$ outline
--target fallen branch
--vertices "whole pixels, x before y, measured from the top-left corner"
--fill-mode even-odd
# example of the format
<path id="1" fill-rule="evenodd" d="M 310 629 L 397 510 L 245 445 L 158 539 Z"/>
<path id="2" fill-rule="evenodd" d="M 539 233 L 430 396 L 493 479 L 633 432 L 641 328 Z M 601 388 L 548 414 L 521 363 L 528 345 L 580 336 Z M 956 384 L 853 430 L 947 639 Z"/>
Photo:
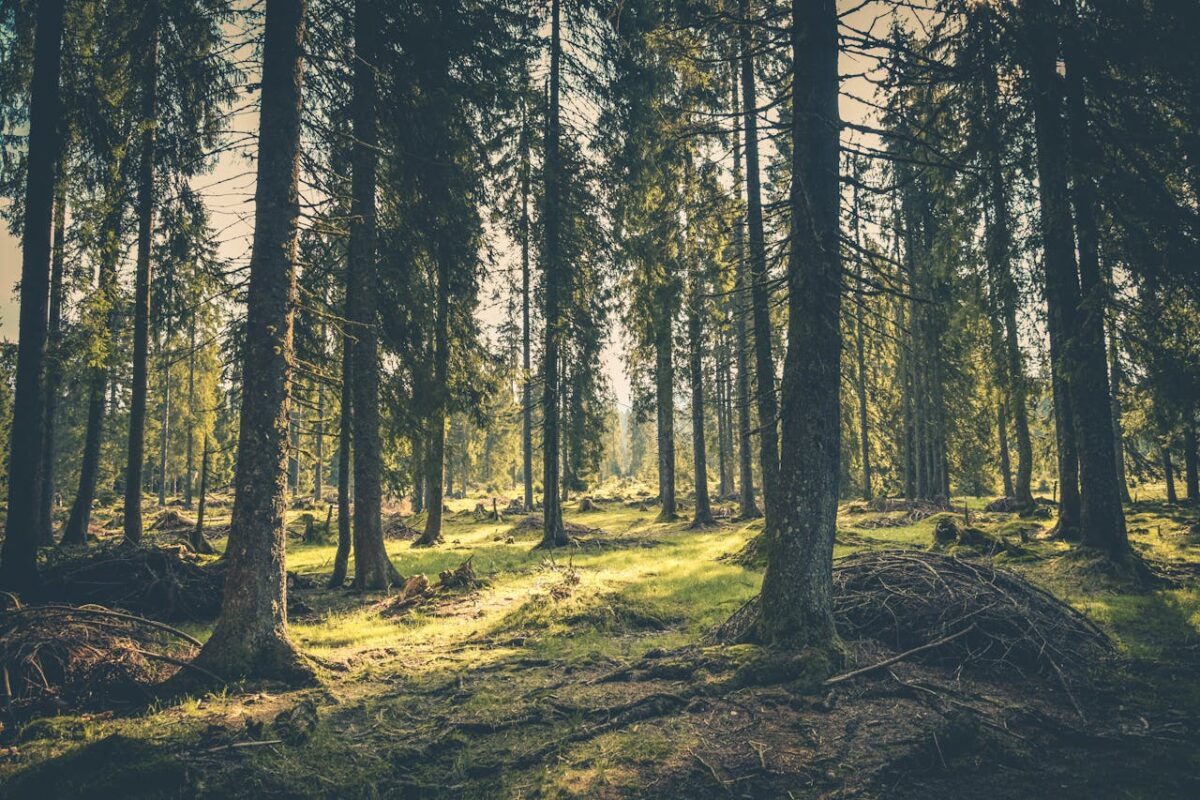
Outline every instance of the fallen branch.
<path id="1" fill-rule="evenodd" d="M 953 634 L 911 649 L 891 657 L 872 665 L 834 676 L 824 681 L 824 685 L 833 685 L 847 681 L 857 677 L 883 669 L 910 657 L 942 646 L 973 631 L 976 627 L 974 623 L 969 626 Z"/>

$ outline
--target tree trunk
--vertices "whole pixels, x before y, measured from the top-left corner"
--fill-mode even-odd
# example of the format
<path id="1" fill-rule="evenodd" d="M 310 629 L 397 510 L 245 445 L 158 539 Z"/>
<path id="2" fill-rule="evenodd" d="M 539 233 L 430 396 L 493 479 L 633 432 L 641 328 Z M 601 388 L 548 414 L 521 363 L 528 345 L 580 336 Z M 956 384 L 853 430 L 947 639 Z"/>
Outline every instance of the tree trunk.
<path id="1" fill-rule="evenodd" d="M 195 370 L 196 348 L 196 322 L 195 318 L 196 310 L 193 309 L 189 325 L 189 350 L 187 388 L 187 409 L 186 424 L 184 500 L 184 508 L 191 509 L 193 505 L 194 448 L 196 411 L 195 404 Z"/>
<path id="2" fill-rule="evenodd" d="M 1090 134 L 1083 73 L 1083 58 L 1079 48 L 1074 0 L 1067 0 L 1063 8 L 1068 17 L 1063 26 L 1063 54 L 1066 66 L 1065 85 L 1069 157 L 1078 254 L 1079 289 L 1075 299 L 1071 385 L 1080 389 L 1070 395 L 1077 406 L 1076 421 L 1080 455 L 1082 545 L 1106 551 L 1111 557 L 1123 557 L 1130 552 L 1117 469 L 1104 327 L 1106 290 L 1100 271 L 1097 197 L 1092 175 L 1096 160 Z"/>
<path id="3" fill-rule="evenodd" d="M 1178 500 L 1174 477 L 1174 469 L 1170 453 L 1167 437 L 1164 436 L 1163 442 L 1160 446 L 1160 454 L 1166 488 L 1166 499 L 1168 504 L 1177 504 Z"/>
<path id="4" fill-rule="evenodd" d="M 520 227 L 521 249 L 522 305 L 522 455 L 523 507 L 526 512 L 533 510 L 532 401 L 531 333 L 530 322 L 531 284 L 530 261 L 530 222 L 529 207 L 530 185 L 530 150 L 528 119 L 523 116 L 520 147 L 521 165 L 521 216 Z"/>
<path id="5" fill-rule="evenodd" d="M 1008 438 L 1008 429 L 1007 409 L 1005 403 L 1002 399 L 997 406 L 997 425 L 999 444 L 1000 467 L 1004 493 L 1005 497 L 1014 497 L 1014 486 L 1012 477 Z"/>
<path id="6" fill-rule="evenodd" d="M 339 588 L 344 584 L 348 571 L 348 563 L 352 545 L 350 483 L 352 467 L 352 368 L 349 339 L 343 335 L 342 380 L 340 400 L 337 500 L 338 514 L 338 537 L 333 568 L 328 588 Z"/>
<path id="7" fill-rule="evenodd" d="M 199 498 L 197 521 L 191 535 L 191 546 L 196 553 L 211 554 L 215 552 L 211 545 L 203 535 L 209 465 L 209 441 L 207 433 L 204 438 L 201 463 Z"/>
<path id="8" fill-rule="evenodd" d="M 561 191 L 559 170 L 560 152 L 560 79 L 561 39 L 560 0 L 551 0 L 551 29 L 549 87 L 549 103 L 545 138 L 544 177 L 545 206 L 543 210 L 544 246 L 544 315 L 545 339 L 543 375 L 543 536 L 541 547 L 562 547 L 569 542 L 563 523 L 561 501 L 559 495 L 559 363 L 563 321 L 560 314 L 560 283 L 563 271 L 560 249 L 561 219 L 560 199 Z"/>
<path id="9" fill-rule="evenodd" d="M 778 517 L 776 501 L 779 483 L 778 413 L 775 380 L 775 366 L 772 350 L 769 297 L 761 199 L 761 187 L 758 150 L 757 107 L 754 68 L 755 39 L 752 34 L 753 24 L 750 18 L 750 0 L 741 0 L 742 23 L 739 28 L 741 51 L 741 79 L 744 102 L 745 150 L 747 178 L 747 219 L 749 250 L 750 288 L 755 348 L 756 395 L 760 438 L 760 469 L 763 487 L 762 491 L 766 516 L 765 535 L 772 530 Z"/>
<path id="10" fill-rule="evenodd" d="M 1200 467 L 1198 467 L 1197 438 L 1194 410 L 1188 410 L 1184 424 L 1184 439 L 1185 481 L 1188 502 L 1192 505 L 1200 505 Z"/>
<path id="11" fill-rule="evenodd" d="M 1068 541 L 1077 541 L 1080 534 L 1080 501 L 1078 477 L 1078 460 L 1073 415 L 1068 396 L 1070 390 L 1062 373 L 1061 362 L 1064 345 L 1056 306 L 1047 299 L 1047 322 L 1050 356 L 1052 401 L 1054 410 L 1058 473 L 1058 518 L 1054 531 L 1056 535 Z"/>
<path id="12" fill-rule="evenodd" d="M 160 356 L 162 360 L 163 386 L 163 395 L 160 424 L 160 442 L 158 486 L 158 506 L 161 508 L 166 506 L 167 480 L 167 459 L 171 397 L 170 386 L 170 367 L 169 354 L 160 348 Z M 170 335 L 168 331 L 167 340 L 169 342 Z"/>
<path id="13" fill-rule="evenodd" d="M 355 53 L 353 75 L 352 121 L 354 133 L 350 235 L 348 261 L 347 298 L 352 326 L 351 355 L 353 362 L 354 515 L 353 538 L 355 561 L 354 587 L 359 590 L 387 588 L 393 574 L 384 544 L 381 524 L 382 462 L 379 426 L 379 372 L 377 304 L 378 278 L 376 259 L 377 233 L 376 203 L 378 138 L 376 113 L 379 19 L 377 0 L 354 0 Z"/>
<path id="14" fill-rule="evenodd" d="M 315 677 L 311 667 L 292 643 L 287 632 L 287 591 L 284 561 L 286 537 L 285 522 L 287 430 L 293 344 L 293 312 L 297 297 L 295 262 L 299 203 L 297 182 L 300 135 L 304 0 L 266 0 L 254 237 L 250 265 L 241 410 L 232 525 L 226 554 L 227 568 L 222 610 L 212 634 L 197 657 L 197 664 L 228 680 L 240 677 L 272 678 L 297 683 L 311 683 Z"/>
<path id="15" fill-rule="evenodd" d="M 1111 413 L 1102 330 L 1102 315 L 1082 302 L 1098 295 L 1098 264 L 1094 260 L 1094 224 L 1086 188 L 1091 179 L 1077 174 L 1075 187 L 1086 195 L 1075 199 L 1082 210 L 1080 234 L 1081 272 L 1077 274 L 1067 176 L 1071 148 L 1062 131 L 1061 93 L 1057 74 L 1057 43 L 1052 12 L 1046 0 L 1024 0 L 1030 23 L 1030 75 L 1033 86 L 1033 103 L 1048 303 L 1056 305 L 1065 347 L 1059 360 L 1073 413 L 1079 463 L 1081 544 L 1102 551 L 1112 558 L 1124 559 L 1130 552 L 1114 462 Z M 1081 97 L 1068 99 L 1069 119 L 1075 144 L 1082 146 L 1084 120 L 1080 118 Z"/>
<path id="16" fill-rule="evenodd" d="M 53 244 L 49 296 L 49 311 L 46 368 L 43 445 L 41 459 L 42 477 L 37 524 L 39 546 L 50 546 L 54 544 L 53 510 L 56 492 L 55 483 L 56 419 L 62 380 L 62 310 L 64 291 L 63 283 L 65 244 L 65 217 L 66 201 L 63 181 L 60 175 L 55 199 Z"/>
<path id="17" fill-rule="evenodd" d="M 730 383 L 728 341 L 724 333 L 719 333 L 718 338 L 718 347 L 714 365 L 716 393 L 715 401 L 718 430 L 718 465 L 719 483 L 718 496 L 723 500 L 732 494 L 732 479 L 730 465 L 732 442 L 730 433 L 731 421 L 729 413 L 729 387 Z"/>
<path id="18" fill-rule="evenodd" d="M 746 255 L 744 217 L 739 213 L 734 225 L 736 301 L 733 305 L 735 318 L 736 401 L 738 413 L 739 503 L 739 516 L 743 519 L 757 518 L 762 515 L 757 506 L 753 483 L 753 464 L 749 360 L 748 329 L 750 313 L 748 266 Z M 741 158 L 742 148 L 737 129 L 741 123 L 739 77 L 741 58 L 735 50 L 732 66 L 732 106 L 734 125 L 731 148 L 733 152 L 733 188 L 740 200 L 744 185 Z"/>
<path id="19" fill-rule="evenodd" d="M 449 308 L 450 248 L 443 238 L 437 258 L 437 290 L 434 341 L 434 361 L 432 397 L 433 401 L 428 420 L 428 436 L 425 454 L 425 470 L 427 519 L 425 529 L 420 537 L 414 542 L 414 546 L 431 546 L 441 540 L 444 497 L 446 420 L 449 355 Z M 439 236 L 445 237 L 450 233 L 444 230 Z"/>
<path id="20" fill-rule="evenodd" d="M 140 544 L 143 532 L 142 510 L 143 472 L 145 457 L 145 430 L 147 406 L 147 383 L 150 305 L 150 286 L 152 279 L 151 255 L 155 205 L 155 157 L 157 118 L 157 94 L 160 8 L 157 0 L 151 0 L 147 5 L 141 23 L 144 32 L 140 38 L 143 47 L 140 79 L 142 136 L 138 178 L 138 232 L 134 308 L 133 360 L 124 510 L 124 538 L 126 543 L 134 545 Z"/>
<path id="21" fill-rule="evenodd" d="M 793 65 L 792 180 L 789 198 L 791 225 L 787 275 L 788 293 L 788 339 L 783 380 L 779 515 L 776 532 L 767 543 L 767 565 L 763 580 L 759 637 L 764 643 L 819 647 L 832 656 L 837 637 L 832 612 L 832 561 L 839 493 L 840 459 L 841 284 L 839 246 L 839 152 L 837 11 L 834 0 L 793 1 L 791 37 Z"/>
<path id="22" fill-rule="evenodd" d="M 44 380 L 55 168 L 60 153 L 60 123 L 59 80 L 64 0 L 41 0 L 37 3 L 33 69 L 29 113 L 29 130 L 22 238 L 22 258 L 19 336 L 8 477 L 8 510 L 5 526 L 5 537 L 0 554 L 0 589 L 26 592 L 37 585 L 36 551 L 38 535 L 36 526 L 40 505 L 41 454 L 44 443 L 43 421 Z"/>
<path id="23" fill-rule="evenodd" d="M 705 438 L 705 408 L 703 360 L 703 346 L 701 316 L 703 309 L 703 289 L 698 265 L 693 254 L 690 272 L 690 295 L 688 309 L 689 368 L 691 388 L 691 412 L 694 464 L 695 509 L 690 528 L 701 528 L 715 525 L 711 510 L 707 476 L 707 458 Z"/>
<path id="24" fill-rule="evenodd" d="M 655 356 L 656 435 L 658 462 L 660 511 L 658 521 L 671 521 L 677 518 L 675 486 L 674 403 L 674 368 L 671 320 L 663 310 L 671 306 L 665 297 L 661 297 L 657 313 L 665 318 L 659 322 L 655 335 Z"/>
<path id="25" fill-rule="evenodd" d="M 326 406 L 326 389 L 324 380 L 318 380 L 317 417 L 314 434 L 314 454 L 315 458 L 313 480 L 313 498 L 319 503 L 323 502 L 324 496 L 324 443 L 325 437 L 324 433 Z M 322 332 L 322 342 L 324 348 L 325 336 L 324 326 Z"/>
<path id="26" fill-rule="evenodd" d="M 862 475 L 862 498 L 868 501 L 873 497 L 871 468 L 865 349 L 865 303 L 863 297 L 862 269 L 861 256 L 856 256 L 855 275 L 855 323 L 856 389 Z M 853 233 L 856 246 L 861 247 L 860 209 L 857 183 L 853 189 Z"/>
<path id="27" fill-rule="evenodd" d="M 108 369 L 112 354 L 105 352 L 89 367 L 88 410 L 78 487 L 60 544 L 65 545 L 86 545 L 87 538 L 98 479 L 105 414 L 107 409 L 106 394 L 109 384 Z M 101 257 L 97 272 L 96 292 L 100 300 L 109 341 L 115 341 L 118 333 L 118 284 L 117 267 L 121 252 L 119 237 L 122 209 L 119 199 L 122 162 L 119 158 L 111 167 L 110 180 L 106 188 L 106 204 L 110 210 L 103 221 Z M 103 346 L 104 342 L 96 342 L 97 346 Z"/>

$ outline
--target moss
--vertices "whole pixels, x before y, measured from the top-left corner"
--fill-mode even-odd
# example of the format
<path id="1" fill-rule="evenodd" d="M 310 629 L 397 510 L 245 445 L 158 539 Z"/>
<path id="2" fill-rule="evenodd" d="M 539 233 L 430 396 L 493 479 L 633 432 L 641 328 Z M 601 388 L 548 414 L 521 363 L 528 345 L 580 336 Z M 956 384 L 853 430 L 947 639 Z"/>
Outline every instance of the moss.
<path id="1" fill-rule="evenodd" d="M 795 693 L 804 694 L 815 693 L 821 689 L 824 681 L 832 674 L 839 659 L 834 647 L 822 648 L 809 647 L 798 651 L 779 650 L 767 648 L 759 650 L 758 657 L 750 659 L 737 668 L 733 678 L 734 684 L 738 686 L 762 686 L 782 684 L 790 684 Z"/>

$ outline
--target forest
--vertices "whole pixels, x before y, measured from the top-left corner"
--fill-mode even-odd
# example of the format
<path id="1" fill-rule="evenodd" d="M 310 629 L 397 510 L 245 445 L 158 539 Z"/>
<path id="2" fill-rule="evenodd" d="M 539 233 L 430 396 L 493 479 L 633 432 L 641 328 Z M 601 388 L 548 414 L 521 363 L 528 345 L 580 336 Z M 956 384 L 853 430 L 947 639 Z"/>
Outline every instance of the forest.
<path id="1" fill-rule="evenodd" d="M 0 0 L 0 798 L 1200 798 L 1200 2 L 1168 0 Z"/>

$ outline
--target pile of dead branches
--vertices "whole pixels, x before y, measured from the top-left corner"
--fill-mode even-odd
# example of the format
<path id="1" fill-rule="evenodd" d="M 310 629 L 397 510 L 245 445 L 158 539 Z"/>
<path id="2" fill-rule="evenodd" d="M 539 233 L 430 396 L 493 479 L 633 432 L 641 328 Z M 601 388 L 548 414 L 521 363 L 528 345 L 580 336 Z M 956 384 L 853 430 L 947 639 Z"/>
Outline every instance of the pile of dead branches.
<path id="1" fill-rule="evenodd" d="M 383 535 L 385 539 L 392 540 L 412 540 L 420 537 L 421 531 L 409 526 L 403 517 L 397 514 L 385 518 L 383 522 Z"/>
<path id="2" fill-rule="evenodd" d="M 205 561 L 181 545 L 136 547 L 109 545 L 95 548 L 84 554 L 63 556 L 52 563 L 42 572 L 41 599 L 72 604 L 97 604 L 122 608 L 133 613 L 168 621 L 212 619 L 219 613 L 224 581 L 224 562 Z"/>
<path id="3" fill-rule="evenodd" d="M 1053 595 L 1013 573 L 995 568 L 986 562 L 966 560 L 930 552 L 890 550 L 854 554 L 837 562 L 834 571 L 834 607 L 839 631 L 844 638 L 871 638 L 901 652 L 972 628 L 970 632 L 925 655 L 924 659 L 954 667 L 969 666 L 1000 674 L 1050 674 L 1060 677 L 1085 674 L 1113 651 L 1110 641 L 1098 627 Z"/>
<path id="4" fill-rule="evenodd" d="M 201 643 L 185 633 L 148 619 L 97 606 L 24 605 L 14 602 L 0 615 L 0 689 L 5 715 L 14 720 L 66 710 L 146 701 L 150 688 L 161 682 L 187 663 Z"/>
<path id="5" fill-rule="evenodd" d="M 834 616 L 840 636 L 849 640 L 874 640 L 897 652 L 919 650 L 919 660 L 956 669 L 967 668 L 998 675 L 1050 675 L 1068 685 L 1070 678 L 1083 677 L 1113 652 L 1111 641 L 1097 626 L 1056 597 L 1013 573 L 995 568 L 985 561 L 969 561 L 938 553 L 909 550 L 887 550 L 858 552 L 834 563 Z M 751 641 L 760 608 L 757 597 L 737 611 L 711 635 L 713 642 Z"/>
<path id="6" fill-rule="evenodd" d="M 161 512 L 148 528 L 148 530 L 170 532 L 189 531 L 194 528 L 196 524 L 194 520 L 190 520 L 183 516 L 177 511 L 173 509 L 169 509 Z"/>
<path id="7" fill-rule="evenodd" d="M 533 513 L 529 515 L 513 526 L 512 531 L 515 532 L 536 530 L 541 531 L 545 525 L 542 514 Z M 591 535 L 601 535 L 606 532 L 601 528 L 593 528 L 573 522 L 564 521 L 564 528 L 570 536 Z"/>

